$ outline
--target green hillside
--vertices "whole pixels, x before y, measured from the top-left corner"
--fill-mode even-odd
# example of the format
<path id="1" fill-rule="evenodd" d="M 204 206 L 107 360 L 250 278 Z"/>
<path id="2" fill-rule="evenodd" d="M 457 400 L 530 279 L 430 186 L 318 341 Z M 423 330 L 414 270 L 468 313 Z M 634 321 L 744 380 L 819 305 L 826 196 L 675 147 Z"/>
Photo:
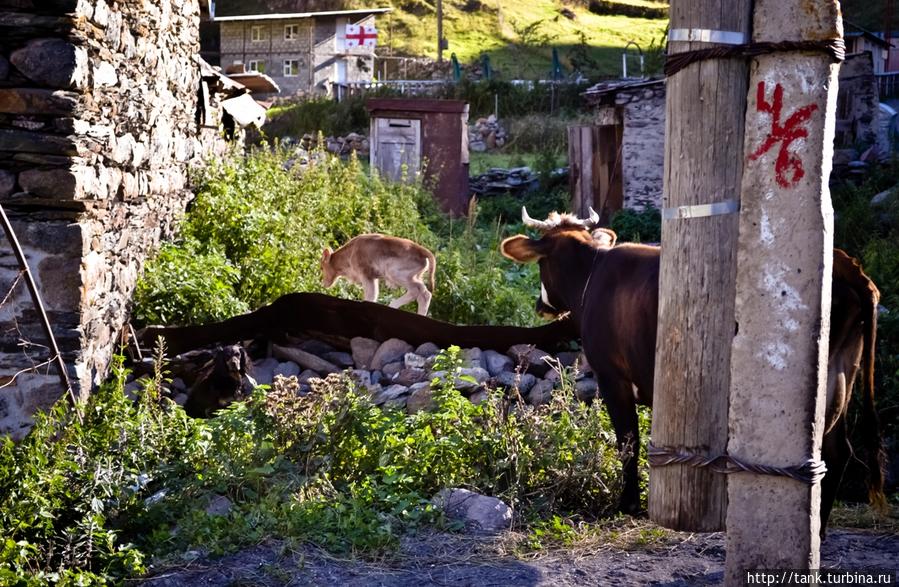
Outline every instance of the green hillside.
<path id="1" fill-rule="evenodd" d="M 632 40 L 644 51 L 660 46 L 668 23 L 667 18 L 636 18 L 623 15 L 649 11 L 663 13 L 668 3 L 645 0 L 601 0 L 570 2 L 547 0 L 510 1 L 506 0 L 444 0 L 444 34 L 450 44 L 444 58 L 454 52 L 462 63 L 471 63 L 485 53 L 489 54 L 493 67 L 512 77 L 532 77 L 544 75 L 550 69 L 552 49 L 557 48 L 561 62 L 568 72 L 577 69 L 596 75 L 621 75 L 621 51 Z M 394 11 L 379 18 L 379 55 L 407 55 L 437 57 L 436 32 L 437 24 L 435 0 L 392 0 Z M 595 12 L 618 12 L 622 14 L 599 14 Z M 638 66 L 635 58 L 631 67 Z"/>

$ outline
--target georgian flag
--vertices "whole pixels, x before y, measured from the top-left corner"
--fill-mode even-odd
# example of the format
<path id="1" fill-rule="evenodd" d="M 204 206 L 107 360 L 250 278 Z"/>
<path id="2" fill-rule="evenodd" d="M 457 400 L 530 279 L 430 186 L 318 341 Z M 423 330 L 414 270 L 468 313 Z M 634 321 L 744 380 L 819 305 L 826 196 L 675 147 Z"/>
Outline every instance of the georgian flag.
<path id="1" fill-rule="evenodd" d="M 362 47 L 375 48 L 377 39 L 377 28 L 373 25 L 362 25 L 346 24 L 346 48 Z"/>

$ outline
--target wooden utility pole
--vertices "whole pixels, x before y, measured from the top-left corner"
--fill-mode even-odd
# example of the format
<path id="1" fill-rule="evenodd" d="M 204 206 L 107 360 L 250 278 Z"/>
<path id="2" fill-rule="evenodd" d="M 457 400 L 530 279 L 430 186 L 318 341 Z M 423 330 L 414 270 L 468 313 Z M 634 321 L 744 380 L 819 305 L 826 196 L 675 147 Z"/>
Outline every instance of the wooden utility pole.
<path id="1" fill-rule="evenodd" d="M 837 0 L 755 0 L 753 43 L 780 43 L 777 52 L 758 57 L 752 61 L 745 126 L 745 166 L 743 174 L 738 254 L 736 313 L 738 333 L 733 342 L 730 406 L 729 454 L 746 462 L 778 467 L 794 467 L 820 461 L 827 363 L 832 258 L 833 214 L 828 187 L 834 132 L 838 69 L 833 57 L 820 49 L 800 51 L 784 48 L 784 42 L 820 47 L 843 37 Z M 743 585 L 748 569 L 806 569 L 819 567 L 819 527 L 820 483 L 806 484 L 787 477 L 741 473 L 730 476 L 728 489 L 726 585 Z"/>
<path id="2" fill-rule="evenodd" d="M 438 63 L 442 63 L 443 61 L 444 38 L 443 33 L 443 13 L 442 0 L 437 0 L 436 4 L 437 20 L 437 46 Z"/>
<path id="3" fill-rule="evenodd" d="M 692 63 L 668 78 L 666 96 L 666 144 L 659 310 L 652 425 L 652 445 L 669 452 L 714 457 L 725 454 L 727 438 L 728 392 L 730 385 L 730 349 L 734 331 L 733 310 L 739 195 L 743 157 L 743 129 L 748 75 L 746 59 L 710 59 Z M 707 469 L 679 464 L 652 467 L 650 478 L 649 518 L 666 527 L 691 531 L 714 531 L 723 529 L 726 509 L 726 477 Z M 749 30 L 752 0 L 671 0 L 670 11 L 669 54 L 745 44 Z"/>

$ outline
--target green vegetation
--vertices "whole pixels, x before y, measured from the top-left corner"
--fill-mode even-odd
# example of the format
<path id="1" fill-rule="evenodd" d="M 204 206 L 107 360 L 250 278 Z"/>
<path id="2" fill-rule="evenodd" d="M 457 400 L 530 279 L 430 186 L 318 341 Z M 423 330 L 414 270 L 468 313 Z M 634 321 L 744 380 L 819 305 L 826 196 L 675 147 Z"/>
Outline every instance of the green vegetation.
<path id="1" fill-rule="evenodd" d="M 160 360 L 155 378 L 133 402 L 122 392 L 126 373 L 119 358 L 112 379 L 88 400 L 84 425 L 75 422 L 65 402 L 38 418 L 32 434 L 20 444 L 0 438 L 0 584 L 113 584 L 153 569 L 183 563 L 188 549 L 218 555 L 274 537 L 313 543 L 337 553 L 374 554 L 388 551 L 407 530 L 426 523 L 450 528 L 429 500 L 443 487 L 463 487 L 501 497 L 516 508 L 515 526 L 534 527 L 537 542 L 566 537 L 564 520 L 592 520 L 611 512 L 619 488 L 618 457 L 606 411 L 573 400 L 571 373 L 562 372 L 563 387 L 551 404 L 527 410 L 516 395 L 493 394 L 476 406 L 445 383 L 433 381 L 435 410 L 414 414 L 374 407 L 346 376 L 332 375 L 303 397 L 297 394 L 295 381 L 278 378 L 271 390 L 259 389 L 248 402 L 236 403 L 211 420 L 190 420 L 181 408 L 158 394 L 165 372 Z M 437 364 L 458 378 L 458 348 L 450 348 Z M 226 511 L 207 512 L 208 503 L 228 498 Z"/>
<path id="2" fill-rule="evenodd" d="M 258 149 L 245 157 L 234 155 L 213 163 L 196 177 L 197 194 L 182 224 L 178 241 L 164 246 L 159 256 L 149 263 L 136 291 L 134 317 L 141 324 L 191 324 L 219 320 L 265 304 L 287 293 L 298 291 L 323 291 L 319 264 L 323 248 L 340 246 L 354 236 L 368 232 L 379 232 L 412 239 L 432 249 L 437 257 L 437 288 L 432 303 L 432 316 L 460 323 L 509 324 L 533 324 L 537 319 L 532 308 L 536 280 L 534 267 L 522 268 L 501 257 L 497 247 L 504 230 L 491 222 L 451 221 L 437 211 L 431 195 L 419 185 L 384 182 L 363 172 L 355 157 L 346 162 L 318 150 L 312 155 L 313 163 L 303 170 L 289 169 L 291 155 L 286 149 Z M 361 300 L 361 289 L 342 281 L 329 293 Z"/>
<path id="3" fill-rule="evenodd" d="M 623 5 L 617 14 L 593 14 L 589 2 L 561 3 L 555 0 L 541 0 L 514 3 L 489 0 L 470 0 L 444 3 L 445 35 L 450 43 L 446 56 L 453 51 L 463 63 L 476 61 L 484 54 L 489 54 L 493 66 L 507 78 L 533 79 L 546 76 L 550 71 L 553 47 L 558 50 L 563 66 L 570 72 L 585 52 L 594 66 L 586 74 L 592 76 L 621 76 L 621 52 L 629 41 L 636 42 L 645 52 L 653 41 L 663 37 L 667 24 L 667 19 L 627 17 L 623 13 L 638 7 L 656 9 L 666 4 L 636 0 L 615 3 Z M 379 21 L 384 49 L 398 54 L 436 56 L 436 13 L 433 3 L 422 0 L 409 0 L 398 4 L 397 10 Z M 572 12 L 574 20 L 562 15 L 563 8 Z"/>

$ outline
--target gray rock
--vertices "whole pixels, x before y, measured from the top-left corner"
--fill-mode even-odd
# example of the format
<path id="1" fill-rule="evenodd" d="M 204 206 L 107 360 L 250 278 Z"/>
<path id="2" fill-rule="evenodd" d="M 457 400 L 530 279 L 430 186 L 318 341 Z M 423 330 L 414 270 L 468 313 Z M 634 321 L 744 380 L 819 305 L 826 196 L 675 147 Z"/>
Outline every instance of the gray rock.
<path id="1" fill-rule="evenodd" d="M 381 408 L 385 410 L 390 410 L 397 409 L 406 410 L 407 406 L 408 396 L 404 396 L 396 397 L 396 398 L 385 401 Z"/>
<path id="2" fill-rule="evenodd" d="M 544 405 L 550 403 L 552 396 L 553 383 L 545 380 L 538 380 L 528 394 L 526 400 L 528 404 L 535 406 Z"/>
<path id="3" fill-rule="evenodd" d="M 336 351 L 334 347 L 324 342 L 314 339 L 308 339 L 295 346 L 301 350 L 326 358 L 325 355 Z"/>
<path id="4" fill-rule="evenodd" d="M 421 369 L 425 367 L 427 360 L 426 356 L 419 355 L 415 353 L 407 353 L 404 357 L 404 363 L 406 368 L 416 368 Z"/>
<path id="5" fill-rule="evenodd" d="M 522 365 L 526 371 L 535 375 L 541 377 L 550 369 L 549 365 L 544 359 L 552 356 L 532 345 L 520 344 L 509 348 L 507 354 L 512 361 L 517 365 Z"/>
<path id="6" fill-rule="evenodd" d="M 405 354 L 412 351 L 413 347 L 406 342 L 396 338 L 391 338 L 381 344 L 378 348 L 371 360 L 371 369 L 382 369 L 384 365 L 404 359 Z"/>
<path id="7" fill-rule="evenodd" d="M 872 197 L 871 202 L 871 206 L 877 206 L 885 204 L 894 192 L 895 191 L 895 187 L 879 193 Z"/>
<path id="8" fill-rule="evenodd" d="M 284 360 L 292 361 L 304 369 L 311 369 L 324 375 L 341 371 L 337 366 L 313 354 L 294 347 L 283 347 L 276 345 L 272 345 L 272 353 L 274 357 Z"/>
<path id="9" fill-rule="evenodd" d="M 258 384 L 263 385 L 271 385 L 274 379 L 275 369 L 279 366 L 279 361 L 274 358 L 270 357 L 253 363 L 253 375 Z"/>
<path id="10" fill-rule="evenodd" d="M 405 368 L 403 361 L 398 361 L 385 364 L 381 370 L 384 376 L 389 380 L 393 381 L 398 374 Z"/>
<path id="11" fill-rule="evenodd" d="M 411 385 L 425 381 L 428 375 L 427 371 L 423 369 L 413 368 L 404 368 L 398 373 L 394 379 L 395 384 L 411 386 Z"/>
<path id="12" fill-rule="evenodd" d="M 286 361 L 281 363 L 274 369 L 273 376 L 280 375 L 284 377 L 295 377 L 299 375 L 301 371 L 300 366 L 291 361 Z"/>
<path id="13" fill-rule="evenodd" d="M 174 396 L 173 401 L 178 405 L 183 407 L 186 403 L 188 399 L 188 395 L 185 393 L 179 393 Z"/>
<path id="14" fill-rule="evenodd" d="M 469 397 L 469 401 L 474 404 L 477 405 L 487 400 L 489 396 L 487 390 L 478 390 Z"/>
<path id="15" fill-rule="evenodd" d="M 558 353 L 556 357 L 560 364 L 564 367 L 573 367 L 577 361 L 579 366 L 580 368 L 580 363 L 577 358 L 580 356 L 580 352 L 574 351 L 564 351 Z"/>
<path id="16" fill-rule="evenodd" d="M 354 367 L 354 360 L 351 354 L 344 352 L 333 351 L 322 355 L 324 359 L 342 368 Z"/>
<path id="17" fill-rule="evenodd" d="M 32 40 L 24 47 L 13 52 L 10 56 L 10 61 L 15 68 L 29 79 L 40 84 L 57 88 L 83 87 L 87 81 L 88 57 L 85 50 L 61 39 L 45 38 Z"/>
<path id="18" fill-rule="evenodd" d="M 544 379 L 551 382 L 552 384 L 556 385 L 560 382 L 562 377 L 560 373 L 554 369 L 551 369 L 545 373 Z"/>
<path id="19" fill-rule="evenodd" d="M 411 394 L 408 396 L 406 404 L 407 414 L 413 414 L 422 411 L 428 411 L 433 409 L 436 405 L 433 398 L 433 392 L 430 388 L 430 383 L 426 382 L 415 384 L 410 387 Z"/>
<path id="20" fill-rule="evenodd" d="M 391 400 L 393 400 L 409 394 L 409 388 L 405 386 L 395 384 L 378 391 L 372 396 L 372 402 L 376 405 L 381 405 Z"/>
<path id="21" fill-rule="evenodd" d="M 183 392 L 187 392 L 187 387 L 184 381 L 179 377 L 177 377 L 172 380 L 171 385 L 172 389 L 176 391 Z"/>
<path id="22" fill-rule="evenodd" d="M 514 368 L 514 364 L 510 358 L 494 350 L 485 350 L 483 356 L 485 363 L 485 367 L 491 376 L 496 376 L 505 371 L 512 371 Z"/>
<path id="23" fill-rule="evenodd" d="M 585 378 L 576 382 L 575 387 L 575 394 L 578 399 L 582 401 L 586 401 L 594 398 L 598 396 L 598 389 L 597 382 L 591 378 Z"/>
<path id="24" fill-rule="evenodd" d="M 309 385 L 311 380 L 321 377 L 319 373 L 310 369 L 307 369 L 300 373 L 297 379 L 300 384 L 304 384 Z"/>
<path id="25" fill-rule="evenodd" d="M 430 342 L 426 342 L 418 346 L 415 350 L 415 354 L 426 357 L 430 357 L 434 356 L 440 352 L 440 348 L 435 344 Z"/>
<path id="26" fill-rule="evenodd" d="M 471 368 L 477 368 L 486 369 L 486 361 L 480 348 L 474 347 L 475 348 L 466 349 L 462 352 L 463 366 Z"/>
<path id="27" fill-rule="evenodd" d="M 511 389 L 516 387 L 521 395 L 525 397 L 538 380 L 534 375 L 527 373 L 520 374 L 506 371 L 497 376 L 494 380 L 497 384 Z"/>
<path id="28" fill-rule="evenodd" d="M 16 179 L 16 174 L 6 170 L 0 170 L 0 198 L 3 198 L 14 192 Z"/>
<path id="29" fill-rule="evenodd" d="M 443 489 L 436 495 L 432 501 L 436 506 L 444 510 L 447 517 L 464 523 L 466 529 L 476 532 L 494 533 L 509 529 L 512 521 L 512 511 L 509 506 L 497 498 L 481 495 L 465 489 Z"/>
<path id="30" fill-rule="evenodd" d="M 360 386 L 367 389 L 372 387 L 372 380 L 370 371 L 360 369 L 350 370 L 350 374 L 353 379 L 358 382 Z"/>
<path id="31" fill-rule="evenodd" d="M 486 382 L 489 377 L 489 372 L 485 369 L 480 367 L 476 367 L 466 368 L 464 367 L 459 369 L 459 375 L 462 376 L 473 377 L 478 384 Z"/>
<path id="32" fill-rule="evenodd" d="M 361 337 L 354 337 L 350 342 L 352 355 L 355 365 L 359 369 L 371 369 L 372 360 L 381 343 L 372 339 Z"/>
<path id="33" fill-rule="evenodd" d="M 209 502 L 205 510 L 206 514 L 210 516 L 227 516 L 230 512 L 232 508 L 232 503 L 230 499 L 225 496 L 219 495 L 215 495 Z"/>

